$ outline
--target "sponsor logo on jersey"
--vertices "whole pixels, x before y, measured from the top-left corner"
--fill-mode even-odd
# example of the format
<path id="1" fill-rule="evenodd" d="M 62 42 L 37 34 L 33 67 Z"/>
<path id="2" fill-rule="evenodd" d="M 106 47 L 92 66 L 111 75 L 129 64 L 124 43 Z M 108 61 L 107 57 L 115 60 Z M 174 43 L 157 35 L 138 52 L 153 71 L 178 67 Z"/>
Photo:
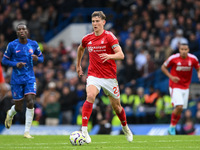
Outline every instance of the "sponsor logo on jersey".
<path id="1" fill-rule="evenodd" d="M 97 52 L 106 51 L 106 46 L 105 45 L 103 46 L 89 46 L 88 49 L 89 52 L 93 52 L 91 51 Z"/>
<path id="2" fill-rule="evenodd" d="M 190 71 L 191 69 L 191 67 L 185 66 L 177 66 L 176 70 L 179 71 Z"/>
<path id="3" fill-rule="evenodd" d="M 17 50 L 16 53 L 18 53 L 22 50 Z"/>
<path id="4" fill-rule="evenodd" d="M 88 47 L 88 51 L 91 52 L 93 51 L 93 47 L 89 46 L 91 47 Z"/>

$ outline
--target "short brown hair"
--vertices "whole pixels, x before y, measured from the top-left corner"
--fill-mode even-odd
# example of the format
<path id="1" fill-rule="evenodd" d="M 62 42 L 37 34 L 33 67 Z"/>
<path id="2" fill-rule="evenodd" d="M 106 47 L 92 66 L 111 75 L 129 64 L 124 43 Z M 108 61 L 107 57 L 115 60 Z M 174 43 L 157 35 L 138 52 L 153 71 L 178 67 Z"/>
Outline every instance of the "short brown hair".
<path id="1" fill-rule="evenodd" d="M 102 12 L 104 11 L 94 11 L 91 16 L 92 18 L 97 16 L 101 18 L 102 20 L 106 20 L 106 15 Z"/>

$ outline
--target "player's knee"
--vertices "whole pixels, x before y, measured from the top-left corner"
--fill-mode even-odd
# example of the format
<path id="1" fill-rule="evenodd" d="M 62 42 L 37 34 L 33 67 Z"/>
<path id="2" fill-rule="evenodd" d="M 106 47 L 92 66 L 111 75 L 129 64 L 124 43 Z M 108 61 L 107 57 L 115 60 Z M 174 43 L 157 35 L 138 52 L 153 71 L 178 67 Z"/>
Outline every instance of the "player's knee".
<path id="1" fill-rule="evenodd" d="M 28 100 L 27 102 L 27 106 L 30 110 L 31 109 L 34 107 L 34 100 L 32 99 L 30 100 Z"/>
<path id="2" fill-rule="evenodd" d="M 23 110 L 23 105 L 15 105 L 15 110 L 18 112 L 22 112 Z"/>
<path id="3" fill-rule="evenodd" d="M 183 108 L 184 107 L 180 105 L 176 107 L 176 108 L 178 112 L 182 112 Z"/>
<path id="4" fill-rule="evenodd" d="M 26 98 L 27 102 L 27 106 L 30 110 L 31 109 L 34 107 L 35 95 L 27 95 Z"/>
<path id="5" fill-rule="evenodd" d="M 87 96 L 87 100 L 92 103 L 94 103 L 95 99 L 95 95 L 91 93 L 88 93 Z"/>

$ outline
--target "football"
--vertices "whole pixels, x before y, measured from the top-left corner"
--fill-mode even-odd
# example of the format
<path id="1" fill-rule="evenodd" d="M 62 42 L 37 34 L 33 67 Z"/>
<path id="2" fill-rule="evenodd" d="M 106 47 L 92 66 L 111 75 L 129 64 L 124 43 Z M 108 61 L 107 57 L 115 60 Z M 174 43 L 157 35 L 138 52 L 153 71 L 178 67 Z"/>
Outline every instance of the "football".
<path id="1" fill-rule="evenodd" d="M 85 137 L 82 133 L 81 131 L 74 131 L 74 132 L 70 134 L 70 138 L 69 139 L 72 145 L 76 146 L 77 145 L 83 145 L 84 144 L 86 139 L 85 138 Z"/>

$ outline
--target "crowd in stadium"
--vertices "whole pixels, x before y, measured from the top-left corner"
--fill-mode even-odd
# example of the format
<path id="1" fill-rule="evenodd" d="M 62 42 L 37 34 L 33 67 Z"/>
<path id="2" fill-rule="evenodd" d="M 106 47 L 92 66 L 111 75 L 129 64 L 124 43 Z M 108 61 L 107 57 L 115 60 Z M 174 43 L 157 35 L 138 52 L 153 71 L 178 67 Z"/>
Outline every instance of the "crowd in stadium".
<path id="1" fill-rule="evenodd" d="M 85 0 L 60 0 L 56 1 L 48 0 L 43 1 L 35 0 L 23 0 L 19 1 L 11 0 L 0 4 L 0 56 L 1 59 L 8 43 L 16 38 L 15 28 L 18 23 L 23 22 L 27 24 L 30 32 L 30 38 L 40 43 L 40 47 L 44 56 L 44 63 L 40 64 L 36 64 L 34 68 L 37 79 L 37 99 L 35 105 L 35 124 L 45 124 L 49 125 L 66 124 L 81 124 L 79 117 L 81 111 L 81 107 L 86 97 L 85 89 L 86 75 L 78 79 L 75 66 L 78 42 L 71 45 L 66 45 L 62 40 L 57 47 L 48 46 L 44 41 L 44 36 L 46 32 L 53 29 L 64 20 L 67 19 L 74 8 L 93 7 L 112 7 L 118 16 L 113 23 L 113 27 L 109 29 L 116 35 L 125 54 L 125 61 L 116 61 L 118 72 L 117 74 L 121 92 L 121 102 L 124 107 L 127 114 L 128 122 L 133 123 L 169 123 L 172 109 L 170 102 L 170 98 L 166 93 L 162 93 L 158 90 L 150 87 L 149 93 L 145 93 L 142 87 L 135 89 L 133 86 L 138 78 L 147 76 L 151 73 L 160 68 L 165 59 L 178 50 L 178 43 L 182 41 L 189 44 L 190 52 L 193 53 L 200 51 L 200 1 L 196 0 L 170 0 L 166 1 L 148 0 L 143 1 L 141 0 L 97 0 L 93 1 Z M 92 121 L 92 125 L 110 123 L 113 125 L 118 124 L 113 113 L 107 97 L 102 93 L 100 93 L 93 108 Z M 199 95 L 189 101 L 189 116 L 195 120 L 194 122 L 200 122 L 200 104 Z M 3 123 L 7 109 L 12 105 L 12 99 L 11 92 L 8 92 L 7 96 L 1 103 L 0 108 L 0 122 Z M 5 79 L 8 84 L 10 80 L 11 69 L 7 67 L 3 66 Z M 84 73 L 87 73 L 88 59 L 88 55 L 84 55 L 82 62 Z M 17 115 L 13 122 L 20 124 L 24 123 L 24 117 Z M 80 22 L 80 18 L 74 18 L 73 22 Z M 181 119 L 183 123 L 186 119 L 187 115 Z M 132 86 L 125 86 L 128 82 Z"/>

